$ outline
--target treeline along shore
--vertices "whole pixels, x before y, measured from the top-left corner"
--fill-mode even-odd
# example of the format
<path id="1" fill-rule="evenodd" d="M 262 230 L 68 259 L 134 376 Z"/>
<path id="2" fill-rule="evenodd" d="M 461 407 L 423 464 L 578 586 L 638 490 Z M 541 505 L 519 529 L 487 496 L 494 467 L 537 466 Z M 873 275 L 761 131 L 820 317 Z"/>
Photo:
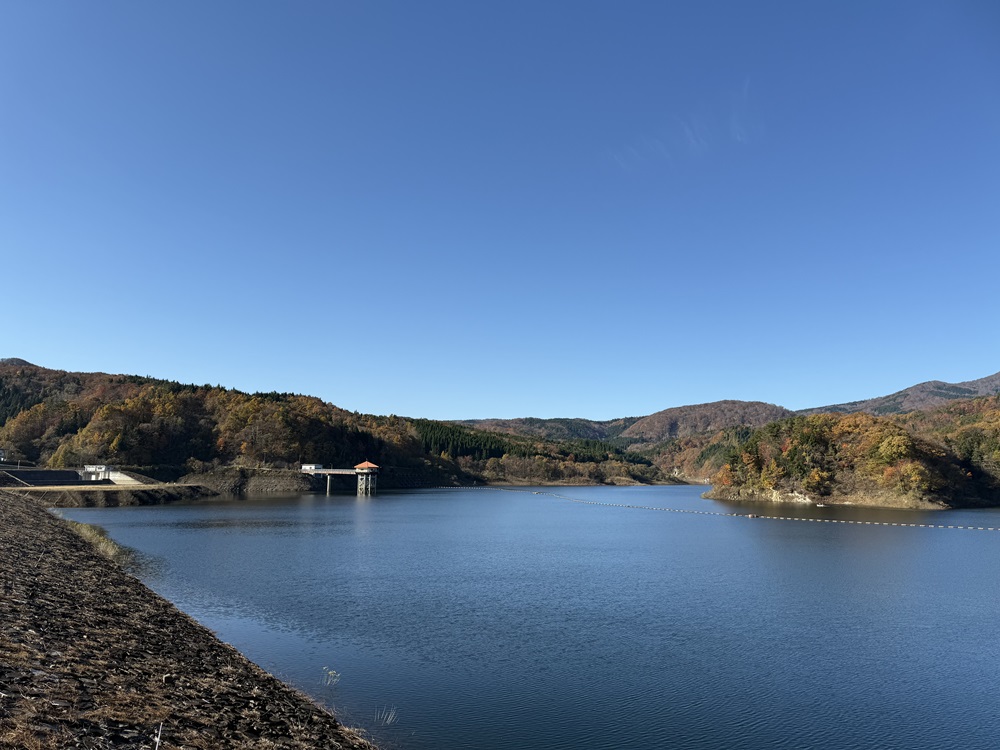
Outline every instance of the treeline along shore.
<path id="1" fill-rule="evenodd" d="M 271 676 L 131 576 L 34 499 L 0 489 L 0 748 L 89 748 L 211 749 L 220 748 L 359 748 L 373 750 L 373 745 L 296 691 Z"/>

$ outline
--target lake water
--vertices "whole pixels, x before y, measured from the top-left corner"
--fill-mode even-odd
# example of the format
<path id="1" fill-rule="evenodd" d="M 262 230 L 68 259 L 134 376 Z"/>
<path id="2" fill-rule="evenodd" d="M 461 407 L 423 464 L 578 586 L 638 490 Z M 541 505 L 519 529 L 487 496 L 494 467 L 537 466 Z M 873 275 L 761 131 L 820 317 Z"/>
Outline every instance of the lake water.
<path id="1" fill-rule="evenodd" d="M 105 527 L 112 538 L 141 552 L 143 581 L 268 670 L 335 708 L 345 722 L 367 728 L 387 747 L 411 750 L 726 748 L 995 748 L 1000 746 L 1000 532 L 780 521 L 648 510 L 658 508 L 1000 527 L 1000 511 L 913 513 L 840 508 L 735 507 L 700 498 L 701 486 L 628 487 L 541 488 L 564 497 L 521 491 L 474 489 L 385 493 L 373 498 L 303 496 L 140 508 L 64 510 L 64 516 Z M 340 682 L 328 685 L 328 670 L 339 672 Z"/>

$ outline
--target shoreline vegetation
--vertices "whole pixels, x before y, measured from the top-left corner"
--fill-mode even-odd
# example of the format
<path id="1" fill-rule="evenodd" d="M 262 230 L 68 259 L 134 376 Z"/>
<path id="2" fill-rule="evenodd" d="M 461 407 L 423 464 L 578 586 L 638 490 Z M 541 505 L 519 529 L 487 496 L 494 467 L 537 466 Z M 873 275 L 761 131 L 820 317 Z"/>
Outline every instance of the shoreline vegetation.
<path id="1" fill-rule="evenodd" d="M 475 487 L 502 487 L 647 486 L 679 484 L 700 485 L 707 487 L 702 497 L 723 502 L 803 505 L 821 504 L 922 511 L 969 507 L 989 507 L 998 503 L 987 500 L 992 488 L 972 481 L 974 493 L 954 493 L 901 491 L 899 487 L 888 488 L 872 482 L 856 482 L 847 492 L 803 487 L 801 483 L 766 484 L 747 476 L 734 483 L 730 473 L 732 464 L 726 464 L 711 480 L 674 476 L 653 482 L 642 482 L 626 477 L 617 477 L 598 483 L 577 480 L 539 481 L 521 480 L 453 483 L 433 486 Z M 49 486 L 6 488 L 7 492 L 25 497 L 46 508 L 113 507 L 191 502 L 209 498 L 237 499 L 246 496 L 324 492 L 325 484 L 295 470 L 229 467 L 208 473 L 188 475 L 175 484 L 152 484 L 141 487 L 53 487 Z M 345 485 L 335 489 L 334 495 L 353 496 L 353 488 Z M 844 485 L 829 484 L 840 491 Z"/>
<path id="2" fill-rule="evenodd" d="M 0 489 L 0 619 L 4 624 L 0 639 L 0 746 L 30 750 L 69 747 L 103 750 L 111 748 L 285 749 L 343 748 L 377 750 L 359 731 L 346 728 L 330 714 L 262 669 L 131 576 L 100 551 L 66 522 L 49 513 L 38 500 Z"/>
<path id="3" fill-rule="evenodd" d="M 837 449 L 838 466 L 833 466 L 828 447 L 826 456 L 817 453 L 816 439 L 810 455 L 794 455 L 795 442 L 784 439 L 782 449 L 761 447 L 767 434 L 778 428 L 788 429 L 794 423 L 785 421 L 754 432 L 735 449 L 731 445 L 724 455 L 725 464 L 710 478 L 694 478 L 679 474 L 661 476 L 658 481 L 641 481 L 626 476 L 605 478 L 603 482 L 586 481 L 578 477 L 544 481 L 514 478 L 498 481 L 454 481 L 433 486 L 484 486 L 501 487 L 644 486 L 676 484 L 706 485 L 705 498 L 727 502 L 774 504 L 819 504 L 926 511 L 963 507 L 987 507 L 997 505 L 995 481 L 987 474 L 958 473 L 944 462 L 937 462 L 949 475 L 939 468 L 937 476 L 922 471 L 922 465 L 909 462 L 907 474 L 900 474 L 887 460 L 860 460 L 873 452 L 869 446 L 856 454 L 846 472 L 843 466 L 847 445 L 842 442 Z M 49 486 L 6 488 L 45 507 L 111 507 L 191 502 L 205 498 L 324 492 L 325 482 L 294 469 L 229 466 L 187 475 L 175 483 L 160 483 L 137 474 L 132 475 L 146 482 L 141 485 L 111 486 Z M 881 434 L 874 442 L 879 457 L 887 451 L 886 444 L 908 457 L 914 454 L 913 444 L 895 432 L 888 443 Z M 353 477 L 334 490 L 337 495 L 353 495 Z M 829 418 L 823 415 L 806 418 L 810 423 Z M 818 470 L 824 460 L 830 471 Z M 801 467 L 791 463 L 797 457 Z"/>

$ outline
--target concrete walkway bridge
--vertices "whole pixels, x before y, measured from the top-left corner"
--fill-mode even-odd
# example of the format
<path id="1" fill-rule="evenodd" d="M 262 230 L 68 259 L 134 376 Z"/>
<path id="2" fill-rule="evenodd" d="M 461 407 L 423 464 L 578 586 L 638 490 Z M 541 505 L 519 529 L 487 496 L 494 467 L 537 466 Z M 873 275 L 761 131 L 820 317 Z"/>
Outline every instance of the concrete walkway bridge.
<path id="1" fill-rule="evenodd" d="M 331 495 L 331 479 L 333 475 L 357 475 L 357 496 L 374 496 L 376 492 L 377 478 L 379 467 L 373 463 L 366 461 L 349 469 L 324 469 L 322 464 L 302 464 L 301 469 L 302 473 L 313 475 L 325 475 L 327 479 L 326 495 Z"/>

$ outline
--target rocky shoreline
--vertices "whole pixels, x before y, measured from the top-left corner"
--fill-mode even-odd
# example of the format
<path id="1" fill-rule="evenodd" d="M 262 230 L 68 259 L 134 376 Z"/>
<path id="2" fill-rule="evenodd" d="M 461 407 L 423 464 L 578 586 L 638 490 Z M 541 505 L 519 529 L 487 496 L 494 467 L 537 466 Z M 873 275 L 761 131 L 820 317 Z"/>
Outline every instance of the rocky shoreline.
<path id="1" fill-rule="evenodd" d="M 155 484 L 140 486 L 120 486 L 102 485 L 95 487 L 25 487 L 8 490 L 32 499 L 44 507 L 112 507 L 142 505 L 154 505 L 182 501 L 189 501 L 215 496 L 220 493 L 206 486 L 173 484 Z"/>
<path id="2" fill-rule="evenodd" d="M 283 749 L 346 748 L 374 750 L 374 746 L 319 707 L 260 668 L 122 570 L 33 499 L 0 490 L 0 700 L 0 747 L 30 750 L 56 748 L 166 750 L 230 748 L 272 750 Z"/>
<path id="3" fill-rule="evenodd" d="M 257 469 L 241 467 L 226 467 L 206 472 L 187 475 L 178 480 L 181 485 L 192 485 L 204 487 L 216 493 L 226 495 L 249 495 L 279 493 L 303 493 L 313 491 L 324 485 L 323 481 L 317 481 L 310 476 L 294 470 L 286 469 Z"/>
<path id="4" fill-rule="evenodd" d="M 886 491 L 878 492 L 874 491 L 811 497 L 799 491 L 755 490 L 718 486 L 714 486 L 703 494 L 704 498 L 726 501 L 795 504 L 806 504 L 845 505 L 874 508 L 923 511 L 936 510 L 947 510 L 950 506 L 942 501 L 935 501 L 930 499 L 903 495 Z"/>

